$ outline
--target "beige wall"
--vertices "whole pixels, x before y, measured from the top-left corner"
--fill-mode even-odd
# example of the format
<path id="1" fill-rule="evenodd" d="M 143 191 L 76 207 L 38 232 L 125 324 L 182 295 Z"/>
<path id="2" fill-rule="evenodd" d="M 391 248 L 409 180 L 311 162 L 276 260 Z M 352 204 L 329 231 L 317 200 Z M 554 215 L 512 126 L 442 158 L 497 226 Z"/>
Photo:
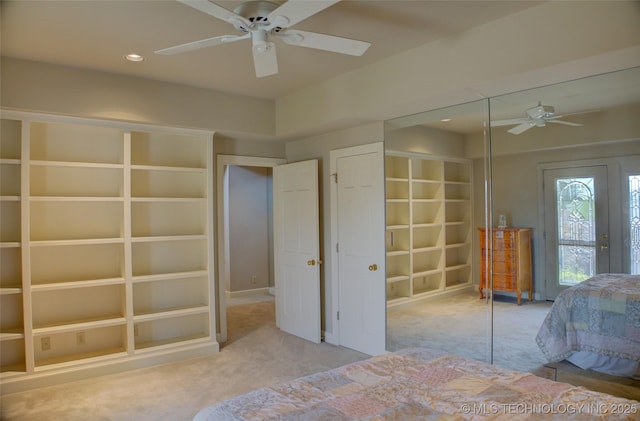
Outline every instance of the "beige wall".
<path id="1" fill-rule="evenodd" d="M 288 135 L 304 129 L 323 126 L 335 120 L 387 119 L 466 102 L 497 95 L 624 68 L 640 65 L 640 2 L 575 2 L 556 1 L 548 2 L 446 39 L 431 43 L 357 70 L 300 90 L 277 100 L 276 115 L 276 130 L 279 135 Z"/>
<path id="2" fill-rule="evenodd" d="M 3 108 L 8 109 L 111 120 L 185 128 L 193 128 L 215 131 L 230 137 L 239 134 L 250 139 L 254 137 L 269 138 L 275 134 L 275 109 L 273 101 L 262 99 L 204 90 L 199 88 L 133 77 L 3 57 L 1 64 L 1 103 Z"/>
<path id="3" fill-rule="evenodd" d="M 266 288 L 270 286 L 271 213 L 270 209 L 272 190 L 270 181 L 271 173 L 271 168 L 259 167 L 229 166 L 228 171 L 229 188 L 228 192 L 229 204 L 229 263 L 230 285 L 227 285 L 227 291 L 234 292 L 262 288 Z"/>
<path id="4" fill-rule="evenodd" d="M 494 224 L 497 224 L 497 215 L 506 214 L 509 227 L 533 227 L 533 260 L 534 292 L 537 298 L 545 299 L 545 259 L 543 234 L 544 228 L 540 222 L 543 206 L 540 196 L 542 186 L 539 176 L 539 167 L 547 163 L 574 162 L 578 161 L 601 162 L 609 158 L 623 158 L 633 155 L 640 161 L 640 137 L 634 140 L 563 148 L 550 150 L 498 155 L 492 159 L 493 191 L 493 206 Z M 484 172 L 482 159 L 474 159 L 474 219 L 478 227 L 484 225 Z M 621 252 L 614 253 L 615 248 L 612 252 L 612 270 L 621 271 L 622 259 Z M 474 262 L 475 279 L 479 279 L 479 263 L 476 258 Z M 478 244 L 478 234 L 474 231 L 474 244 Z M 619 220 L 620 214 L 613 214 L 609 217 Z"/>

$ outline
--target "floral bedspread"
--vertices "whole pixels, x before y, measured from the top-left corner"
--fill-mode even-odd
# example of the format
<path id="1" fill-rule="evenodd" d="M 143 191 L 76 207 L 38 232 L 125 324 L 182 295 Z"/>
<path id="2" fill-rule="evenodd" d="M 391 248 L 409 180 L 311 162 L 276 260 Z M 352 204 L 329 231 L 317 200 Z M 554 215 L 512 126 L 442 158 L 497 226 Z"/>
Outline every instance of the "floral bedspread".
<path id="1" fill-rule="evenodd" d="M 346 365 L 335 369 L 299 378 L 286 383 L 259 389 L 202 409 L 195 417 L 193 421 L 272 420 L 292 421 L 349 420 L 479 420 L 582 419 L 637 420 L 640 415 L 640 403 L 541 378 L 530 374 L 508 370 L 481 362 L 422 348 L 411 348 Z"/>
<path id="2" fill-rule="evenodd" d="M 640 361 L 640 275 L 612 274 L 608 273 L 595 276 L 563 291 L 559 294 L 538 332 L 536 342 L 547 359 L 552 362 L 564 360 L 576 351 L 588 351 L 607 356 Z"/>

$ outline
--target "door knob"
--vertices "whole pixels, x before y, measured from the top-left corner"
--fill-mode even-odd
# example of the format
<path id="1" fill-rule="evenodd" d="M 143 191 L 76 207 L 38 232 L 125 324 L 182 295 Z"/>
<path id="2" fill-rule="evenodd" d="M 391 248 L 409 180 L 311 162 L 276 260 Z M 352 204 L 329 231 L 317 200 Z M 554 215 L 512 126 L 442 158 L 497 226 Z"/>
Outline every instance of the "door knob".
<path id="1" fill-rule="evenodd" d="M 369 266 L 369 270 L 372 271 L 377 271 L 378 267 L 377 268 L 377 264 L 373 264 Z"/>
<path id="2" fill-rule="evenodd" d="M 307 265 L 311 266 L 315 266 L 316 264 L 316 260 L 314 259 L 312 259 L 307 261 Z"/>

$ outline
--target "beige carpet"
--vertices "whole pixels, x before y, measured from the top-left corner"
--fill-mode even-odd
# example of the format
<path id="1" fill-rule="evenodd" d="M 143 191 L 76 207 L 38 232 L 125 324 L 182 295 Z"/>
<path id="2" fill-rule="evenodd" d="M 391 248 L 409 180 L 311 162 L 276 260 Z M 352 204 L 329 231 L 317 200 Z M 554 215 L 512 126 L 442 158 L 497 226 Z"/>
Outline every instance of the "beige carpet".
<path id="1" fill-rule="evenodd" d="M 233 305 L 228 308 L 228 326 L 229 340 L 216 355 L 144 369 L 121 373 L 3 396 L 1 403 L 1 419 L 9 421 L 130 421 L 162 420 L 173 421 L 189 421 L 200 408 L 250 390 L 367 358 L 365 354 L 324 343 L 314 344 L 281 332 L 275 327 L 273 300 L 251 304 Z M 391 313 L 389 344 L 393 347 L 421 345 L 434 347 L 478 359 L 484 359 L 486 323 L 485 309 L 475 295 L 463 295 L 435 301 L 430 304 Z M 547 303 L 524 304 L 520 307 L 510 302 L 495 302 L 496 334 L 502 337 L 496 340 L 495 363 L 509 368 L 537 370 L 543 367 L 539 350 L 531 342 L 548 307 Z M 555 364 L 558 380 L 629 398 L 640 400 L 640 382 L 580 370 L 567 363 Z M 408 329 L 396 329 L 404 323 Z"/>
<path id="2" fill-rule="evenodd" d="M 324 343 L 315 344 L 281 332 L 275 326 L 274 305 L 272 301 L 233 306 L 228 308 L 228 341 L 218 354 L 156 367 L 116 374 L 3 396 L 1 404 L 1 419 L 8 421 L 144 421 L 149 420 L 188 421 L 203 407 L 227 398 L 264 386 L 332 368 L 369 357 L 362 353 Z"/>
<path id="3" fill-rule="evenodd" d="M 549 378 L 554 375 L 556 380 L 631 399 L 640 400 L 640 381 L 612 376 L 580 369 L 567 362 L 549 364 L 535 342 L 535 336 L 551 306 L 552 302 L 540 301 L 529 302 L 524 299 L 519 307 L 514 299 L 497 296 L 493 303 L 493 324 L 488 321 L 488 304 L 479 298 L 477 293 L 464 293 L 451 296 L 436 298 L 420 302 L 406 308 L 388 311 L 388 324 L 387 349 L 392 350 L 413 346 L 423 346 L 442 350 L 469 358 L 489 362 L 490 355 L 487 340 L 487 333 L 492 325 L 493 333 L 493 364 L 507 368 L 527 372 Z"/>

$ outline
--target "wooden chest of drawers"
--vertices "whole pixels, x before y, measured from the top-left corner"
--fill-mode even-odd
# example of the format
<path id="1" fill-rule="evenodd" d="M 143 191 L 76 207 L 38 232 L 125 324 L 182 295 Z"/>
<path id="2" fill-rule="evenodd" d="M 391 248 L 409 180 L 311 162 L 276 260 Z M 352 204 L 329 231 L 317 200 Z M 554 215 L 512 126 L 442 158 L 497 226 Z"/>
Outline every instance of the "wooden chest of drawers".
<path id="1" fill-rule="evenodd" d="M 492 237 L 488 243 L 486 228 L 479 228 L 480 236 L 480 267 L 481 277 L 479 291 L 482 299 L 484 295 L 484 289 L 490 287 L 487 282 L 489 278 L 490 264 L 489 258 L 492 258 L 493 274 L 493 291 L 499 291 L 516 292 L 518 304 L 521 304 L 521 293 L 526 291 L 531 302 L 533 298 L 532 289 L 531 235 L 531 228 L 516 228 L 494 229 Z"/>

